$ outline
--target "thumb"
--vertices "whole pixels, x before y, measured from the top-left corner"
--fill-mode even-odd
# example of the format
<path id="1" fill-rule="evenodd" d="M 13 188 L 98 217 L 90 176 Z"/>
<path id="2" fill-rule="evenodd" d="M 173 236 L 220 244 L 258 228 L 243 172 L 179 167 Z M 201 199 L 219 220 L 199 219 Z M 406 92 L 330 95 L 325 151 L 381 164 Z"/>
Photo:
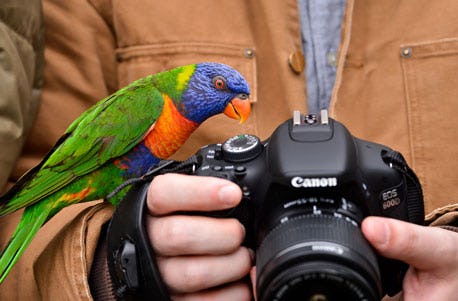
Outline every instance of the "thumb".
<path id="1" fill-rule="evenodd" d="M 372 216 L 365 219 L 362 224 L 362 231 L 366 238 L 379 253 L 383 256 L 403 261 L 416 268 L 422 270 L 429 270 L 445 268 L 456 255 L 456 247 L 458 244 L 458 235 L 450 231 L 438 228 L 421 226 L 393 219 Z"/>

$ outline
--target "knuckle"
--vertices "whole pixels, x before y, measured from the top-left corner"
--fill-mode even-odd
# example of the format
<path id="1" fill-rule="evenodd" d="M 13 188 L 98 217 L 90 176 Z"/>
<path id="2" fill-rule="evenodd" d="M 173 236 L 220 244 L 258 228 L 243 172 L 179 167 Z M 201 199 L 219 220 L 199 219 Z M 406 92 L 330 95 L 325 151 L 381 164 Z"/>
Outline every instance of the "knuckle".
<path id="1" fill-rule="evenodd" d="M 209 282 L 208 273 L 197 263 L 193 260 L 181 260 L 173 258 L 158 258 L 158 263 L 161 274 L 164 281 L 171 293 L 193 293 L 208 288 L 206 284 Z"/>
<path id="2" fill-rule="evenodd" d="M 416 249 L 418 248 L 419 238 L 419 234 L 417 230 L 415 230 L 416 228 L 405 229 L 401 229 L 397 228 L 394 232 L 393 238 L 394 238 L 390 243 L 393 247 L 397 248 L 397 246 L 406 254 L 411 254 L 415 253 Z"/>
<path id="3" fill-rule="evenodd" d="M 188 261 L 183 267 L 181 271 L 181 288 L 187 292 L 194 292 L 208 288 L 208 283 L 210 282 L 209 275 L 207 269 L 203 269 L 201 265 L 200 265 L 194 261 Z"/>
<path id="4" fill-rule="evenodd" d="M 407 234 L 407 238 L 405 242 L 404 248 L 408 253 L 412 252 L 416 250 L 418 245 L 418 240 L 419 240 L 417 231 L 412 231 L 408 236 Z"/>
<path id="5" fill-rule="evenodd" d="M 191 241 L 192 241 L 191 237 L 187 231 L 187 227 L 177 218 L 170 217 L 165 219 L 161 226 L 157 231 L 159 238 L 163 244 L 163 252 L 172 255 L 176 255 L 181 250 L 185 250 L 190 247 Z"/>

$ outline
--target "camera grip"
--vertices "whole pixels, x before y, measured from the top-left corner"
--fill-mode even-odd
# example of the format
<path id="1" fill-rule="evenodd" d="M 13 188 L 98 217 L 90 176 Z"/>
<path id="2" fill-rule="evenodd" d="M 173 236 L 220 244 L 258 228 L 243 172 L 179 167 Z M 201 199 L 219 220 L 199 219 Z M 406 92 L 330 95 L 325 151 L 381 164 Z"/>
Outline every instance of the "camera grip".
<path id="1" fill-rule="evenodd" d="M 116 289 L 115 294 L 119 300 L 151 300 L 166 301 L 170 300 L 166 287 L 161 277 L 150 241 L 148 237 L 144 223 L 144 210 L 146 206 L 146 195 L 150 182 L 140 182 L 134 184 L 123 199 L 116 208 L 108 227 L 107 236 L 107 252 L 108 266 L 112 281 Z"/>

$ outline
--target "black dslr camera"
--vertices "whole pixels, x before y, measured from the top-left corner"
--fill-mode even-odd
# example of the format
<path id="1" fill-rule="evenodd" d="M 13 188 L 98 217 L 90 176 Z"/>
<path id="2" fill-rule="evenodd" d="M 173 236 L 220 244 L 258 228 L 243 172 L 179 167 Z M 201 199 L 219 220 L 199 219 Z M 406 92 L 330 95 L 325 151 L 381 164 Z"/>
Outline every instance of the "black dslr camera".
<path id="1" fill-rule="evenodd" d="M 363 236 L 359 226 L 365 216 L 374 215 L 390 217 L 418 224 L 423 224 L 424 210 L 421 188 L 417 178 L 400 154 L 385 146 L 354 138 L 342 124 L 328 117 L 325 110 L 319 115 L 302 115 L 295 110 L 293 118 L 280 125 L 267 141 L 261 142 L 256 136 L 244 134 L 232 137 L 223 143 L 205 146 L 186 162 L 167 161 L 150 174 L 181 172 L 203 176 L 214 176 L 228 179 L 239 185 L 243 192 L 242 202 L 236 208 L 213 213 L 213 216 L 238 218 L 247 230 L 245 244 L 256 250 L 257 282 L 257 300 L 301 300 L 320 301 L 343 300 L 380 300 L 384 294 L 392 295 L 400 291 L 403 277 L 408 266 L 404 263 L 378 256 Z M 132 235 L 118 232 L 126 232 L 126 212 L 122 209 L 123 226 L 115 227 L 108 239 L 110 272 L 116 284 L 124 286 L 124 291 L 143 294 L 147 291 L 159 292 L 162 297 L 166 296 L 166 291 L 155 266 L 153 253 L 147 250 L 139 250 L 140 240 Z M 140 203 L 139 212 L 145 199 L 146 185 L 136 186 L 127 195 L 123 203 Z M 143 231 L 141 211 L 137 218 L 137 231 Z M 136 286 L 129 285 L 129 272 L 136 280 Z M 130 265 L 122 262 L 128 256 Z M 152 282 L 159 284 L 148 288 Z"/>

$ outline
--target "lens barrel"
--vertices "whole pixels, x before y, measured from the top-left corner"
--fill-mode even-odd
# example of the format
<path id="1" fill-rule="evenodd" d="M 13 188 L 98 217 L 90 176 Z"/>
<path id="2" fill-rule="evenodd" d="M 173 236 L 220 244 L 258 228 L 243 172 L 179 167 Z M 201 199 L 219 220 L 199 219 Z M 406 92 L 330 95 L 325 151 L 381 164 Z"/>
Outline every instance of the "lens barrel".
<path id="1" fill-rule="evenodd" d="M 381 287 L 380 274 L 375 253 L 363 236 L 357 223 L 349 218 L 338 214 L 302 214 L 283 220 L 266 235 L 258 248 L 257 257 L 257 289 L 259 301 L 301 300 L 312 301 L 354 300 L 381 300 Z"/>

